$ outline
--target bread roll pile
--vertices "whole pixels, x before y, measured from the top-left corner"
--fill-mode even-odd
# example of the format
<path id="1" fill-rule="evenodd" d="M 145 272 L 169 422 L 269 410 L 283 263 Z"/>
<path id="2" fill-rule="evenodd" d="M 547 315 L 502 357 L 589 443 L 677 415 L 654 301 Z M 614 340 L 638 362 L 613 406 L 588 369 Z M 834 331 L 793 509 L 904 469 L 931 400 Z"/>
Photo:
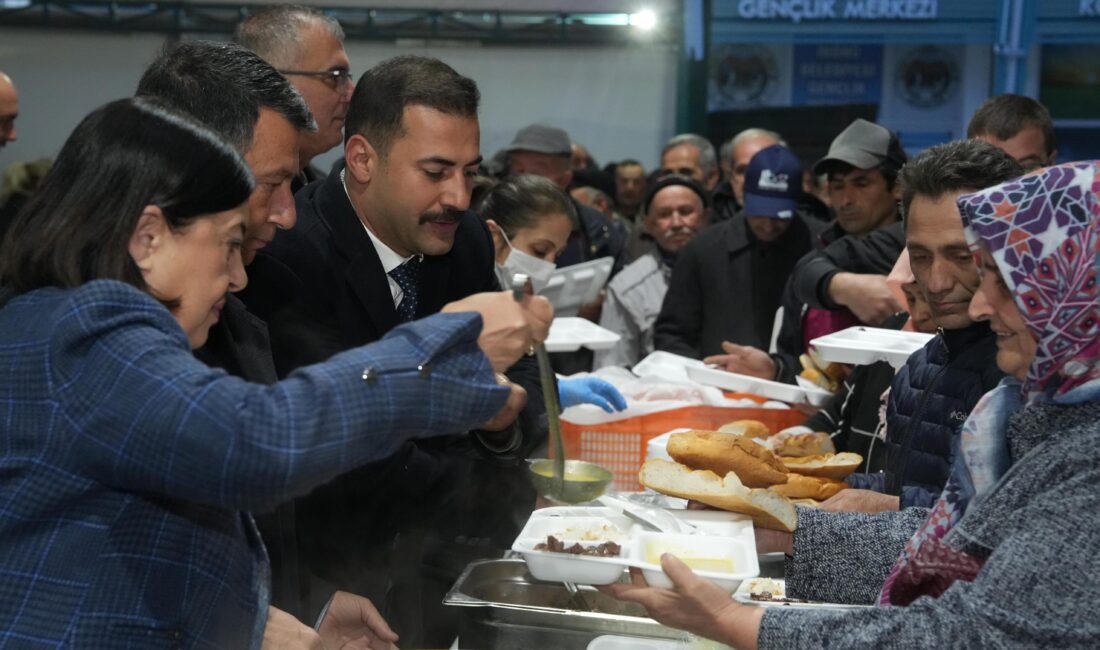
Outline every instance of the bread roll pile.
<path id="1" fill-rule="evenodd" d="M 722 426 L 723 431 L 693 431 L 671 435 L 667 452 L 676 462 L 655 459 L 647 461 L 641 469 L 639 480 L 646 487 L 665 494 L 693 500 L 718 508 L 749 515 L 757 526 L 792 532 L 798 524 L 792 499 L 823 501 L 847 487 L 842 479 L 856 469 L 863 460 L 857 453 L 816 453 L 833 445 L 826 434 L 799 434 L 771 444 L 771 438 L 767 439 L 768 447 L 753 441 L 747 436 L 768 433 L 767 427 L 758 422 L 742 421 Z M 801 456 L 785 455 L 789 451 L 810 451 L 815 453 Z"/>

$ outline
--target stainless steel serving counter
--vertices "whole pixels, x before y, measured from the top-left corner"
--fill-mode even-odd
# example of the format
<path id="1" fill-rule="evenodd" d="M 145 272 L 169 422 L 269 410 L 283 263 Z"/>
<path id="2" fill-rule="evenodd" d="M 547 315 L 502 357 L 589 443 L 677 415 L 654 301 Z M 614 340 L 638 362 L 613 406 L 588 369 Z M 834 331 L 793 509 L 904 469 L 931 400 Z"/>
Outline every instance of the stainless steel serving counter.
<path id="1" fill-rule="evenodd" d="M 648 617 L 641 606 L 612 599 L 589 587 L 581 587 L 586 601 L 596 611 L 578 611 L 570 601 L 570 596 L 563 584 L 538 581 L 529 575 L 522 559 L 482 560 L 470 564 L 443 601 L 445 605 L 461 608 L 458 648 L 467 649 L 543 650 L 547 649 L 582 650 L 597 636 L 611 634 L 686 641 L 692 638 L 688 633 L 663 626 Z"/>

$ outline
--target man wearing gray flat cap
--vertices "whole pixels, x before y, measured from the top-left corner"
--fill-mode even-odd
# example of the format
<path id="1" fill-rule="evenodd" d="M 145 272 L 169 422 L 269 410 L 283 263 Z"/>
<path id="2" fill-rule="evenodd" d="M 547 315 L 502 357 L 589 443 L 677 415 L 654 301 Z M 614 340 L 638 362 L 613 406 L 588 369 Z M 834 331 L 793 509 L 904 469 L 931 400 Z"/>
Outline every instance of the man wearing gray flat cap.
<path id="1" fill-rule="evenodd" d="M 572 141 L 568 133 L 563 129 L 543 124 L 531 124 L 519 130 L 513 140 L 505 150 L 508 154 L 510 174 L 533 174 L 547 178 L 567 193 L 573 174 L 571 167 Z M 604 257 L 615 258 L 613 273 L 617 272 L 623 265 L 623 249 L 626 235 L 621 224 L 610 221 L 606 216 L 591 208 L 573 200 L 580 222 L 575 224 L 568 241 L 557 262 L 559 268 Z"/>

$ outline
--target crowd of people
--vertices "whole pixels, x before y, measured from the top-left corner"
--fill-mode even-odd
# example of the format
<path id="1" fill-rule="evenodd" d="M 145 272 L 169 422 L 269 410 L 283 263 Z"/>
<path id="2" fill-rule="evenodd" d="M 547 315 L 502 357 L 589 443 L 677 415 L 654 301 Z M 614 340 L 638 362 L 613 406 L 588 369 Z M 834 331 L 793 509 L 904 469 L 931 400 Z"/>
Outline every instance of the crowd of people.
<path id="1" fill-rule="evenodd" d="M 511 292 L 513 276 L 524 273 L 536 295 L 558 268 L 610 257 L 612 277 L 579 314 L 622 336 L 610 350 L 554 356 L 560 374 L 632 365 L 661 349 L 735 372 L 793 384 L 812 339 L 857 324 L 936 333 L 898 372 L 883 362 L 851 369 L 828 404 L 806 415 L 805 430 L 829 432 L 838 451 L 858 451 L 865 464 L 820 510 L 801 508 L 795 534 L 758 530 L 759 552 L 785 551 L 789 596 L 877 607 L 845 612 L 745 608 L 671 556 L 661 558 L 674 588 L 649 588 L 639 574 L 606 592 L 644 605 L 657 620 L 739 647 L 1091 647 L 1100 634 L 1085 609 L 1099 593 L 1097 353 L 1100 164 L 1058 164 L 1050 114 L 1033 98 L 994 96 L 973 114 L 967 136 L 908 156 L 896 132 L 861 118 L 834 136 L 825 156 L 807 166 L 776 131 L 750 126 L 715 146 L 699 134 L 679 134 L 665 142 L 657 169 L 630 158 L 600 168 L 589 150 L 553 124 L 530 124 L 491 158 L 481 152 L 478 85 L 437 58 L 398 55 L 353 78 L 339 22 L 315 10 L 289 5 L 257 11 L 239 25 L 233 42 L 185 41 L 167 46 L 135 83 L 135 95 L 98 108 L 77 125 L 52 164 L 21 165 L 18 189 L 0 197 L 0 419 L 5 449 L 0 458 L 0 639 L 15 647 L 372 647 L 450 645 L 458 626 L 440 599 L 469 561 L 501 555 L 537 503 L 523 461 L 546 448 L 547 418 L 534 350 L 547 336 L 554 309 L 543 297 Z M 627 403 L 607 381 L 584 375 L 557 382 L 561 402 L 622 410 Z M 15 138 L 19 107 L 14 82 L 0 72 L 0 146 Z M 313 162 L 339 145 L 343 155 L 327 173 Z"/>

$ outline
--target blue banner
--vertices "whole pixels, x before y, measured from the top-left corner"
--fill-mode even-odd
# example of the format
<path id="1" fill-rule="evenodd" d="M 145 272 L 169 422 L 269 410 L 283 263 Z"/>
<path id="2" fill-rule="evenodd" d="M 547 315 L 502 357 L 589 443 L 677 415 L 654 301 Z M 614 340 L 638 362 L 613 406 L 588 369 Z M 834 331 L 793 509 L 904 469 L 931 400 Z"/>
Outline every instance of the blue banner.
<path id="1" fill-rule="evenodd" d="M 883 49 L 882 45 L 796 45 L 794 49 L 794 68 L 792 78 L 792 104 L 797 105 L 833 105 L 837 104 L 878 103 L 881 98 Z"/>

